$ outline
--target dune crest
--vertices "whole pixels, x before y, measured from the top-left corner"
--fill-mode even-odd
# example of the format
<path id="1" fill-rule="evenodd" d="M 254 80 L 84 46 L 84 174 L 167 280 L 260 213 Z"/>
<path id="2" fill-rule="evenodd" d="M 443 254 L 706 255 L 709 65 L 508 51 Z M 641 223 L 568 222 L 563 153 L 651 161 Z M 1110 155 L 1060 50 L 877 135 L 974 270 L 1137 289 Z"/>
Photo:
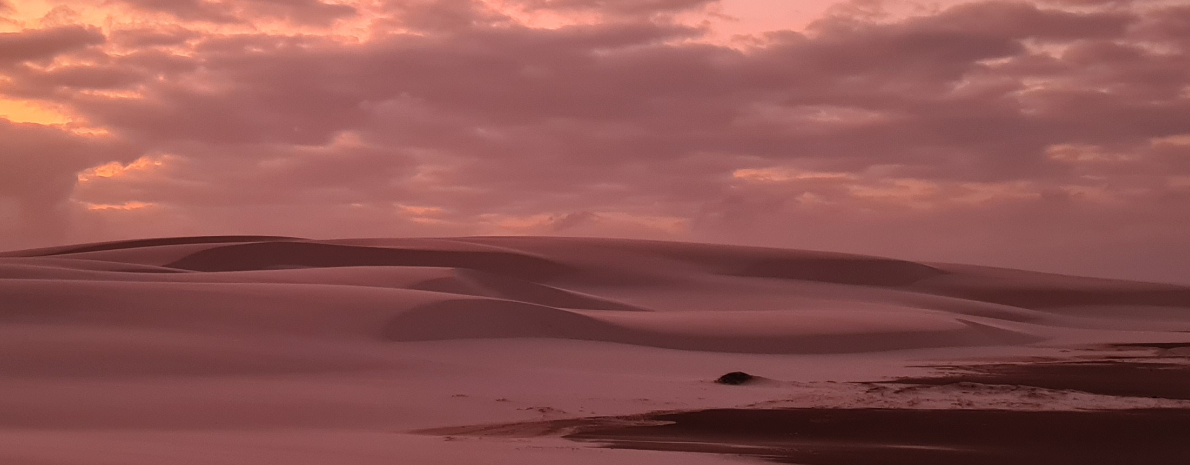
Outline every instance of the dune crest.
<path id="1" fill-rule="evenodd" d="M 671 349 L 713 352 L 770 354 L 871 352 L 889 350 L 980 345 L 1004 345 L 1037 342 L 1045 338 L 1022 332 L 926 312 L 891 311 L 807 310 L 783 312 L 633 312 L 611 311 L 596 312 L 559 309 L 516 302 L 468 299 L 437 302 L 406 311 L 392 320 L 385 331 L 385 337 L 396 341 L 520 338 L 543 338 L 597 341 Z"/>
<path id="2" fill-rule="evenodd" d="M 15 252 L 0 260 L 0 288 L 10 302 L 27 301 L 57 325 L 108 322 L 152 328 L 258 327 L 272 334 L 311 335 L 296 328 L 352 326 L 355 337 L 403 341 L 496 339 L 518 338 L 593 341 L 671 349 L 731 353 L 848 353 L 919 348 L 1030 344 L 1058 337 L 1074 328 L 1095 326 L 1104 305 L 1190 308 L 1190 288 L 1053 276 L 973 267 L 929 265 L 876 257 L 748 247 L 624 240 L 514 237 L 317 241 L 278 237 L 227 236 L 144 240 Z M 116 313 L 79 310 L 88 300 L 123 309 Z M 175 257 L 161 266 L 144 264 L 146 257 Z M 34 315 L 26 307 L 4 315 Z M 1140 319 L 1127 323 L 1134 329 L 1150 323 Z M 170 303 L 170 295 L 187 301 Z"/>
<path id="3" fill-rule="evenodd" d="M 1185 376 L 1168 369 L 1190 338 L 1190 288 L 1083 278 L 961 265 L 925 264 L 887 258 L 782 249 L 614 239 L 511 237 L 316 240 L 244 236 L 151 239 L 11 252 L 0 258 L 0 463 L 136 465 L 230 463 L 488 463 L 491 456 L 519 464 L 534 451 L 543 452 L 536 463 L 570 463 L 580 455 L 595 463 L 734 463 L 734 457 L 584 448 L 560 438 L 458 439 L 472 425 L 544 425 L 563 430 L 612 420 L 620 424 L 649 412 L 725 408 L 813 407 L 836 413 L 839 407 L 1067 409 L 1180 407 L 1181 398 L 1108 398 L 1136 390 L 1067 391 L 1116 386 L 1117 379 L 1084 379 L 1072 385 L 1047 374 L 1062 367 L 1048 363 L 1014 378 L 1037 386 L 1007 386 L 979 373 L 936 378 L 922 365 L 959 366 L 978 360 L 1036 360 L 1067 355 L 1075 373 L 1170 374 L 1131 384 L 1142 387 L 1180 382 Z M 1119 356 L 1152 348 L 1164 359 L 1123 371 Z M 756 375 L 761 381 L 728 386 L 714 381 L 734 371 Z M 1099 365 L 1087 365 L 1088 347 L 1107 347 Z M 922 385 L 880 384 L 916 380 Z"/>
<path id="4" fill-rule="evenodd" d="M 257 242 L 215 247 L 194 253 L 166 265 L 167 267 L 204 272 L 262 270 L 316 267 L 383 266 L 421 266 L 458 268 L 494 272 L 511 276 L 542 279 L 575 272 L 561 264 L 525 253 L 520 254 L 497 251 L 466 251 L 339 245 L 314 242 Z"/>

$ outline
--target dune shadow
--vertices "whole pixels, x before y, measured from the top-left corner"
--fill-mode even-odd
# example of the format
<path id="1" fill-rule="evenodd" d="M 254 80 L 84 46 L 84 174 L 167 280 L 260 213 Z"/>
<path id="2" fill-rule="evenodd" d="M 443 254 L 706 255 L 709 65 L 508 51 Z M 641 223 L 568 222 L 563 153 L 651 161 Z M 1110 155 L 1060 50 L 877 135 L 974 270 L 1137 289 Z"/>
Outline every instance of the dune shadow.
<path id="1" fill-rule="evenodd" d="M 264 242 L 221 246 L 197 252 L 166 265 L 172 268 L 210 272 L 316 267 L 383 266 L 407 266 L 440 267 L 469 269 L 529 280 L 548 280 L 577 273 L 577 269 L 541 257 L 505 251 L 461 251 L 339 245 L 310 242 L 288 242 Z"/>

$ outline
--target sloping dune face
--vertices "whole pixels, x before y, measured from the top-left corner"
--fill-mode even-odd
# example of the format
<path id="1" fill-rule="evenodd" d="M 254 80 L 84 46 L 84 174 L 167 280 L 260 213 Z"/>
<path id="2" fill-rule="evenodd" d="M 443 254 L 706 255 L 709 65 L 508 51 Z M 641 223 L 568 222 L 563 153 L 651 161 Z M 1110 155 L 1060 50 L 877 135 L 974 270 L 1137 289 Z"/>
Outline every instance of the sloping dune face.
<path id="1" fill-rule="evenodd" d="M 0 259 L 0 316 L 7 325 L 68 325 L 85 342 L 101 336 L 87 332 L 96 324 L 109 334 L 115 328 L 200 335 L 205 341 L 231 333 L 254 332 L 272 337 L 393 342 L 505 339 L 579 340 L 704 352 L 792 354 L 847 353 L 921 348 L 1031 344 L 1065 335 L 1075 329 L 1186 325 L 1179 312 L 1190 306 L 1190 289 L 1172 286 L 1087 279 L 958 266 L 936 266 L 883 258 L 772 249 L 644 241 L 554 238 L 487 238 L 321 241 L 232 235 L 228 237 L 161 239 L 87 245 L 11 253 Z"/>
<path id="2" fill-rule="evenodd" d="M 774 249 L 627 240 L 523 237 L 315 240 L 225 235 L 94 244 L 0 253 L 0 464 L 137 465 L 232 463 L 257 465 L 439 463 L 555 464 L 560 463 L 736 463 L 730 458 L 641 451 L 578 448 L 546 439 L 476 440 L 423 436 L 410 432 L 449 426 L 507 424 L 588 416 L 639 415 L 648 411 L 763 406 L 786 402 L 852 406 L 904 400 L 903 405 L 953 405 L 946 390 L 919 399 L 892 388 L 873 395 L 869 382 L 920 375 L 920 364 L 1001 357 L 1034 357 L 1092 343 L 1180 343 L 1190 338 L 1190 290 L 1176 286 L 1098 280 L 968 266 L 916 263 L 886 258 Z M 1061 392 L 1020 399 L 993 388 L 991 402 L 1063 404 L 1099 408 L 1101 401 Z M 712 380 L 736 370 L 757 375 L 747 386 L 723 386 Z M 1119 405 L 1151 405 L 1142 398 Z"/>

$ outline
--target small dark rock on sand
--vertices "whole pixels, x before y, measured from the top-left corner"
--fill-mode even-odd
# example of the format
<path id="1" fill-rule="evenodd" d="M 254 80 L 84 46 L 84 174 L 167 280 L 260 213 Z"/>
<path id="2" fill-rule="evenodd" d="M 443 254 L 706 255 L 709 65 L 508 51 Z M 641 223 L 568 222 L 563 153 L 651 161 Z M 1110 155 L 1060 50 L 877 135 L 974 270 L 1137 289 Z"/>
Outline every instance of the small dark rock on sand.
<path id="1" fill-rule="evenodd" d="M 756 379 L 754 376 L 744 372 L 737 371 L 725 374 L 719 377 L 715 382 L 719 384 L 732 385 L 740 385 L 748 383 Z"/>

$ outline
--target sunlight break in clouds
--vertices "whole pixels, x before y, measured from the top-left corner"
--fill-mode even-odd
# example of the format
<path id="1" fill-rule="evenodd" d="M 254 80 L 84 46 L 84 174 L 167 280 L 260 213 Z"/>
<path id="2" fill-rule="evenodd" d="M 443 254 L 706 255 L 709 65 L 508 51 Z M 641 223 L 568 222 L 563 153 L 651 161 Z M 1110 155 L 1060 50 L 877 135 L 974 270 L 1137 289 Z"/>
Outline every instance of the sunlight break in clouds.
<path id="1" fill-rule="evenodd" d="M 0 248 L 161 235 L 252 233 L 324 237 L 495 234 L 544 234 L 666 238 L 872 253 L 922 260 L 965 261 L 1068 272 L 1163 280 L 1190 280 L 1184 238 L 1190 235 L 1190 143 L 1190 8 L 1181 2 L 995 1 L 904 1 L 794 2 L 759 0 L 291 0 L 14 0 L 0 16 Z"/>
<path id="2" fill-rule="evenodd" d="M 163 166 L 164 164 L 164 157 L 142 157 L 126 165 L 118 162 L 112 162 L 90 168 L 81 172 L 77 176 L 78 182 L 82 183 L 90 181 L 97 178 L 115 178 L 123 175 L 128 172 L 146 170 Z"/>

